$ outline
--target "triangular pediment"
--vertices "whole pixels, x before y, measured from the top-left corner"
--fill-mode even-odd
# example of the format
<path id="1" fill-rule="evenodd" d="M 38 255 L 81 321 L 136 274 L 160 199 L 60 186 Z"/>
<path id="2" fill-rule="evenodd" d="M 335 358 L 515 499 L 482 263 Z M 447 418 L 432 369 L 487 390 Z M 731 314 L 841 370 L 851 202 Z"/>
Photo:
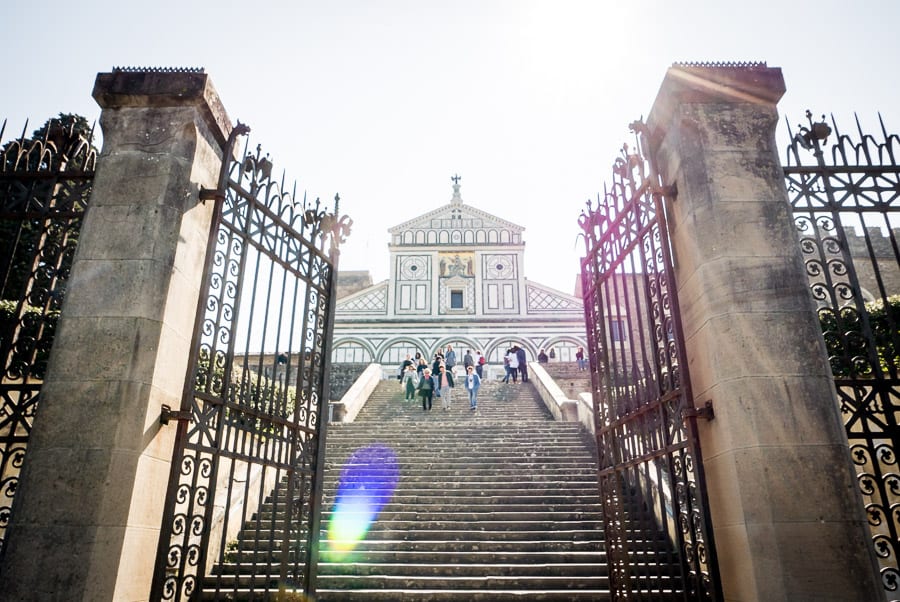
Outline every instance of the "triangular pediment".
<path id="1" fill-rule="evenodd" d="M 525 228 L 519 225 L 464 203 L 449 203 L 431 211 L 397 225 L 387 230 L 392 234 L 397 234 L 408 230 L 441 228 L 446 219 L 454 222 L 471 224 L 471 228 L 488 229 L 503 229 L 517 233 L 523 232 Z"/>

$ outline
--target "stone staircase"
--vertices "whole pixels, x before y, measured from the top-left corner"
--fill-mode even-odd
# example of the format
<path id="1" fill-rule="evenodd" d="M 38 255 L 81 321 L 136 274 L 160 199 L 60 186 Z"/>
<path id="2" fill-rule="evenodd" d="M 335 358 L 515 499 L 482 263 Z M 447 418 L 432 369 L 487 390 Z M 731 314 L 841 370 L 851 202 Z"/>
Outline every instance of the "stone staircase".
<path id="1" fill-rule="evenodd" d="M 597 492 L 596 461 L 590 439 L 578 424 L 555 422 L 530 384 L 483 383 L 477 411 L 471 411 L 463 387 L 454 389 L 452 409 L 445 411 L 437 398 L 432 411 L 423 411 L 419 401 L 405 401 L 397 380 L 380 382 L 354 423 L 329 425 L 325 466 L 321 550 L 318 562 L 317 602 L 395 601 L 597 601 L 610 599 L 608 574 L 603 543 L 600 499 Z M 346 462 L 359 450 L 373 444 L 392 451 L 400 468 L 395 490 L 360 541 L 342 541 L 327 535 L 334 516 L 338 481 Z M 235 578 L 234 592 L 219 600 L 267 599 L 258 593 L 273 585 L 249 566 L 227 565 L 215 568 L 209 579 L 221 583 Z M 260 527 L 250 524 L 241 535 L 242 547 L 267 557 L 266 541 L 252 541 Z M 631 540 L 631 549 L 641 548 L 652 566 L 661 542 Z M 270 509 L 263 507 L 258 516 L 259 522 L 273 523 Z M 632 574 L 642 574 L 642 565 L 631 566 Z M 656 584 L 671 593 L 673 584 Z"/>
<path id="2" fill-rule="evenodd" d="M 430 412 L 423 411 L 420 402 L 404 402 L 398 383 L 386 380 L 377 388 L 354 423 L 329 425 L 323 527 L 331 518 L 340 467 L 355 449 L 378 441 L 396 452 L 401 469 L 399 483 L 390 501 L 348 559 L 330 558 L 329 550 L 346 542 L 325 541 L 318 569 L 318 601 L 342 601 L 603 600 L 609 597 L 596 476 L 596 459 L 579 424 L 556 423 L 542 405 L 531 385 L 484 382 L 479 397 L 479 409 L 472 412 L 462 386 L 454 390 L 451 410 L 442 410 L 438 399 Z"/>

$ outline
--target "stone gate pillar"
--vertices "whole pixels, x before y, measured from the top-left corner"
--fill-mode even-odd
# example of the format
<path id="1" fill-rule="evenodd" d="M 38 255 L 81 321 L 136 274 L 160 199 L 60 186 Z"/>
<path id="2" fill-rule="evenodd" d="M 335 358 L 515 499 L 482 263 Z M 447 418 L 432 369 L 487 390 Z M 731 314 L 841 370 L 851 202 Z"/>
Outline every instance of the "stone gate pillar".
<path id="1" fill-rule="evenodd" d="M 698 404 L 712 399 L 716 418 L 700 424 L 701 444 L 709 487 L 709 501 L 725 597 L 729 601 L 764 602 L 831 601 L 838 602 L 883 600 L 860 497 L 854 479 L 824 347 L 799 250 L 775 140 L 776 104 L 785 90 L 781 69 L 758 66 L 674 66 L 668 70 L 648 120 L 651 146 L 665 184 L 677 186 L 677 198 L 668 205 L 673 250 L 693 392 Z"/>
<path id="2" fill-rule="evenodd" d="M 213 205 L 198 201 L 199 187 L 215 188 L 225 141 L 232 126 L 207 75 L 196 71 L 120 71 L 98 74 L 93 94 L 103 110 L 100 119 L 104 140 L 88 211 L 83 226 L 20 483 L 2 571 L 0 600 L 83 601 L 146 601 L 149 592 L 174 441 L 175 424 L 159 425 L 161 404 L 179 408 Z"/>

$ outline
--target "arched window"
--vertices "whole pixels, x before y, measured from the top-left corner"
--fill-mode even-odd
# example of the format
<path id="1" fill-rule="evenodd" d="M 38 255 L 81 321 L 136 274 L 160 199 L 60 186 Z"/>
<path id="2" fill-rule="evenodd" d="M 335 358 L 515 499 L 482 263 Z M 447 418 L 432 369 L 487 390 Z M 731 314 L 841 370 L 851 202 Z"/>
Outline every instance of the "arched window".
<path id="1" fill-rule="evenodd" d="M 336 345 L 332 350 L 332 363 L 372 363 L 372 356 L 368 349 L 359 343 L 352 341 Z"/>
<path id="2" fill-rule="evenodd" d="M 560 341 L 549 344 L 545 350 L 551 356 L 549 362 L 574 363 L 576 362 L 575 354 L 579 345 L 570 341 Z M 587 354 L 586 349 L 584 354 Z M 551 354 L 551 350 L 554 352 Z"/>
<path id="3" fill-rule="evenodd" d="M 415 343 L 408 341 L 398 341 L 391 344 L 382 351 L 379 361 L 383 366 L 388 366 L 400 365 L 408 354 L 413 358 L 417 350 L 425 355 L 426 350 L 419 348 Z"/>
<path id="4" fill-rule="evenodd" d="M 503 365 L 503 357 L 511 347 L 516 346 L 520 347 L 526 351 L 526 361 L 533 361 L 537 359 L 535 353 L 532 351 L 530 346 L 523 341 L 511 340 L 504 340 L 499 344 L 492 348 L 487 357 L 488 362 L 494 364 Z"/>

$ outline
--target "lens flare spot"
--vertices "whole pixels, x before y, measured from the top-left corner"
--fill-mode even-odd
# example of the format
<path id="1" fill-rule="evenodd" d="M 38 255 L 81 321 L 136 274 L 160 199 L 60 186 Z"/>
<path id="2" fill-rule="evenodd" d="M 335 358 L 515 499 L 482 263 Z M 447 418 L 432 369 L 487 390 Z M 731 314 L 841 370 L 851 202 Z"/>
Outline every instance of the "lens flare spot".
<path id="1" fill-rule="evenodd" d="M 333 508 L 328 530 L 329 550 L 333 559 L 340 559 L 353 550 L 364 537 L 382 509 L 391 500 L 399 478 L 399 465 L 394 451 L 384 444 L 374 443 L 353 452 L 342 468 L 338 483 L 335 503 Z"/>

